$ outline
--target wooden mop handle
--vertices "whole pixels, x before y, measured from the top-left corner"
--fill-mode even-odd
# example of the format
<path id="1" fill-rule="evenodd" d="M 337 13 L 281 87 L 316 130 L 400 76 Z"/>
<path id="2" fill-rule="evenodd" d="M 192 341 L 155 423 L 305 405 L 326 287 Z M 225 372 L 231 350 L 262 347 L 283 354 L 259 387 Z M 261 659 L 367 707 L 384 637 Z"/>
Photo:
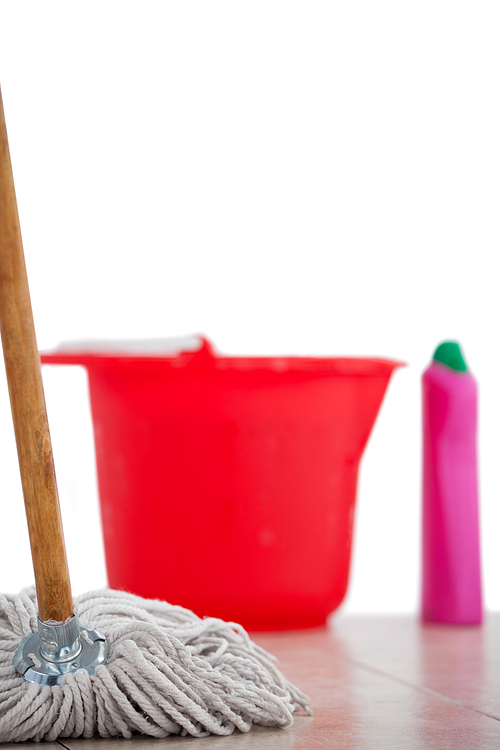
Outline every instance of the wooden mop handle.
<path id="1" fill-rule="evenodd" d="M 2 100 L 0 91 L 0 327 L 20 468 L 36 586 L 39 615 L 42 620 L 64 621 L 73 614 L 73 605 L 47 416 L 42 382 L 40 361 L 35 333 L 18 214 Z"/>

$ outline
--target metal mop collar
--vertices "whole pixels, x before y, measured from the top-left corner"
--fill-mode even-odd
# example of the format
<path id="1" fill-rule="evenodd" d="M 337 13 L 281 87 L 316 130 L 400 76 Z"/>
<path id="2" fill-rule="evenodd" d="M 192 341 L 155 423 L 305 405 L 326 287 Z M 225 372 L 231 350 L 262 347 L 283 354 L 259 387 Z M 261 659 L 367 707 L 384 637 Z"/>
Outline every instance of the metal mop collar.
<path id="1" fill-rule="evenodd" d="M 29 682 L 15 669 L 14 654 L 20 641 L 38 630 L 38 618 L 34 589 L 16 595 L 0 595 L 0 742 L 32 740 L 54 740 L 58 737 L 127 736 L 137 732 L 159 738 L 174 734 L 202 737 L 210 734 L 229 735 L 236 729 L 246 733 L 254 723 L 266 726 L 288 727 L 293 721 L 293 713 L 300 710 L 310 714 L 307 697 L 287 681 L 275 665 L 272 657 L 252 641 L 241 626 L 213 618 L 201 619 L 189 610 L 159 601 L 143 599 L 123 592 L 108 590 L 95 591 L 74 599 L 81 622 L 99 634 L 105 635 L 109 651 L 106 663 L 83 668 L 75 667 L 80 657 L 73 653 L 67 660 L 58 684 L 51 685 Z M 40 654 L 32 653 L 26 661 L 41 661 Z"/>

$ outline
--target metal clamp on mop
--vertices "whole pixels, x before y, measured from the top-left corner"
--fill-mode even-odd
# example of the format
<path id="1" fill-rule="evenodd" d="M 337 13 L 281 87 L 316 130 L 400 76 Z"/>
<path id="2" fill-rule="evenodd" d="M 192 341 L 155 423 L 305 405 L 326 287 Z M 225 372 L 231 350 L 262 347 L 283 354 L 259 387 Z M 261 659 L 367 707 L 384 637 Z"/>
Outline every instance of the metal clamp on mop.
<path id="1" fill-rule="evenodd" d="M 61 684 L 63 675 L 84 667 L 89 673 L 106 660 L 107 648 L 104 636 L 79 624 L 77 615 L 74 611 L 55 474 L 38 351 L 33 320 L 3 108 L 0 98 L 0 320 L 2 341 L 18 454 L 34 569 L 39 613 L 38 630 L 18 646 L 14 659 L 17 671 L 28 681 L 48 685 Z"/>
<path id="2" fill-rule="evenodd" d="M 15 652 L 14 661 L 17 670 L 28 681 L 48 685 L 61 684 L 64 675 L 82 668 L 86 669 L 89 674 L 93 674 L 97 665 L 105 663 L 107 652 L 106 638 L 95 630 L 87 629 L 79 623 L 77 615 L 73 614 L 68 620 L 62 623 L 45 622 L 38 618 L 38 631 L 23 641 Z"/>

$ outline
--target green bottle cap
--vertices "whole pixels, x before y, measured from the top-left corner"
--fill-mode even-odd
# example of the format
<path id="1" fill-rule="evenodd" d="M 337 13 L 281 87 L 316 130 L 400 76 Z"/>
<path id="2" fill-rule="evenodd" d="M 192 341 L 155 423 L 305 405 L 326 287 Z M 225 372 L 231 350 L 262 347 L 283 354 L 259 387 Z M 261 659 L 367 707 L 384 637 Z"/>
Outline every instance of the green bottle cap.
<path id="1" fill-rule="evenodd" d="M 460 346 L 457 342 L 450 341 L 441 343 L 434 352 L 433 359 L 444 364 L 454 370 L 464 372 L 468 369 L 461 351 Z"/>

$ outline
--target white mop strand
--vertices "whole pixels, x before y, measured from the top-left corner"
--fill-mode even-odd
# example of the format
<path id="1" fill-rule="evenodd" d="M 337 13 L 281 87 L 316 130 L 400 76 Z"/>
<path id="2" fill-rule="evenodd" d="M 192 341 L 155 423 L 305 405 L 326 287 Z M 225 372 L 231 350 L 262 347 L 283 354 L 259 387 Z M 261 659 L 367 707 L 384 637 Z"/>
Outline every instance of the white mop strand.
<path id="1" fill-rule="evenodd" d="M 249 731 L 253 723 L 268 726 L 288 727 L 293 721 L 293 712 L 301 709 L 310 715 L 307 697 L 287 681 L 273 663 L 273 657 L 255 644 L 241 626 L 213 618 L 201 619 L 188 609 L 154 600 L 145 600 L 127 593 L 110 590 L 93 591 L 75 600 L 81 624 L 106 635 L 109 647 L 107 663 L 98 667 L 92 677 L 83 669 L 65 676 L 62 686 L 49 687 L 27 682 L 15 670 L 13 656 L 20 641 L 37 629 L 37 610 L 34 590 L 28 589 L 17 595 L 0 595 L 0 742 L 54 740 L 58 737 L 122 736 L 129 738 L 134 731 L 160 738 L 173 734 L 201 737 L 211 734 L 230 735 L 236 728 L 243 732 Z"/>

